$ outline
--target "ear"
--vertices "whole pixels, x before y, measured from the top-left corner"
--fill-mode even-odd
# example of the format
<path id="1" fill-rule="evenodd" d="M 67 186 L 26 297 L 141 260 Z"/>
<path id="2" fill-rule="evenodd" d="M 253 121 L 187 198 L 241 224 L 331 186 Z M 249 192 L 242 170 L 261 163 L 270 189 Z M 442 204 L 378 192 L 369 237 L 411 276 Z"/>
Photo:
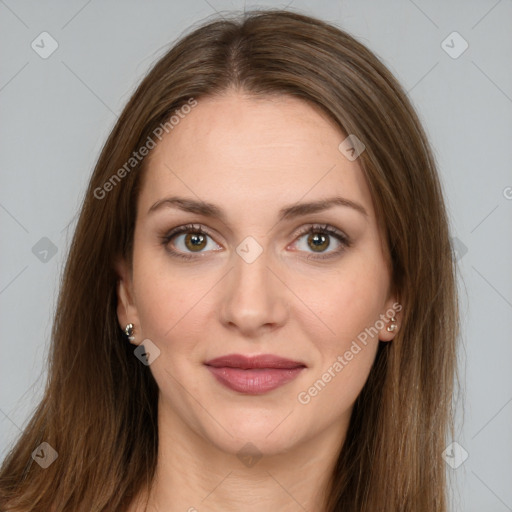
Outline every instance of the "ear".
<path id="1" fill-rule="evenodd" d="M 391 296 L 386 302 L 385 307 L 386 309 L 381 313 L 380 318 L 384 324 L 379 331 L 379 340 L 385 342 L 392 341 L 400 329 L 402 317 L 401 312 L 403 308 L 401 304 L 397 301 L 395 296 Z"/>
<path id="2" fill-rule="evenodd" d="M 133 324 L 134 328 L 134 340 L 129 342 L 135 345 L 139 344 L 141 339 L 140 332 L 140 323 L 138 313 L 133 298 L 133 283 L 130 268 L 124 259 L 119 259 L 115 265 L 116 272 L 118 276 L 117 287 L 117 313 L 119 325 L 123 331 L 128 324 Z"/>

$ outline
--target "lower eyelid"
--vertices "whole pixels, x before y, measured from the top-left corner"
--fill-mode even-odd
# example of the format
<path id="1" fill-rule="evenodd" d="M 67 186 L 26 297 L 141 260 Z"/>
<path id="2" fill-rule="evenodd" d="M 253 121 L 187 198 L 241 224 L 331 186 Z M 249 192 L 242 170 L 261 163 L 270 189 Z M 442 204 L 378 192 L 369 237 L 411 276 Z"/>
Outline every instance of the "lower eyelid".
<path id="1" fill-rule="evenodd" d="M 331 230 L 325 227 L 311 226 L 306 230 L 296 234 L 293 245 L 304 236 L 316 233 L 324 234 L 335 239 L 341 245 L 337 249 L 325 252 L 321 252 L 317 253 L 313 252 L 299 251 L 308 253 L 308 259 L 323 259 L 338 255 L 351 245 L 350 239 L 342 233 L 334 232 L 332 227 L 327 225 Z M 172 240 L 182 235 L 186 235 L 190 233 L 200 233 L 211 239 L 217 245 L 219 245 L 209 233 L 201 227 L 195 226 L 183 226 L 183 229 L 177 229 L 162 237 L 162 244 L 167 247 Z M 184 252 L 179 250 L 167 248 L 170 253 L 178 257 L 189 259 L 207 254 L 209 252 L 217 252 L 221 249 L 216 249 L 207 251 L 191 252 Z"/>
<path id="2" fill-rule="evenodd" d="M 307 251 L 301 250 L 293 251 L 296 252 L 302 252 L 308 255 L 305 257 L 308 259 L 315 259 L 320 260 L 338 256 L 348 248 L 349 244 L 347 240 L 340 236 L 329 233 L 327 235 L 332 238 L 334 238 L 339 245 L 337 248 L 329 250 L 322 252 Z M 292 244 L 295 244 L 304 236 L 308 235 L 309 233 L 304 234 L 306 235 L 301 235 L 296 239 L 298 240 Z M 329 244 L 328 250 L 330 246 Z"/>
<path id="3" fill-rule="evenodd" d="M 213 237 L 207 233 L 203 231 L 197 231 L 192 230 L 186 231 L 178 232 L 164 238 L 164 244 L 168 245 L 172 243 L 175 248 L 176 244 L 176 239 L 181 236 L 186 235 L 190 233 L 201 234 L 218 246 Z M 192 251 L 188 252 L 183 251 L 174 249 L 173 252 L 181 254 L 186 254 L 192 256 L 196 254 L 199 255 L 204 254 L 210 252 L 216 252 L 220 249 L 212 249 L 195 252 Z"/>

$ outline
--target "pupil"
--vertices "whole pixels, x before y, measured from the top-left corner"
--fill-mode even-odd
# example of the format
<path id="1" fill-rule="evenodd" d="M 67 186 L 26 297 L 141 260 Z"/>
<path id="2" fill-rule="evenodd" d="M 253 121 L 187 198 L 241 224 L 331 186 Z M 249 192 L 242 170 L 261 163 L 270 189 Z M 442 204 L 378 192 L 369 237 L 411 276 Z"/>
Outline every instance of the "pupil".
<path id="1" fill-rule="evenodd" d="M 316 233 L 312 235 L 312 240 L 315 248 L 318 249 L 326 249 L 329 245 L 329 241 L 328 241 L 326 236 L 322 234 L 318 233 Z"/>
<path id="2" fill-rule="evenodd" d="M 187 236 L 186 241 L 192 245 L 192 248 L 202 248 L 204 245 L 204 236 L 201 234 L 198 233 L 190 235 Z"/>

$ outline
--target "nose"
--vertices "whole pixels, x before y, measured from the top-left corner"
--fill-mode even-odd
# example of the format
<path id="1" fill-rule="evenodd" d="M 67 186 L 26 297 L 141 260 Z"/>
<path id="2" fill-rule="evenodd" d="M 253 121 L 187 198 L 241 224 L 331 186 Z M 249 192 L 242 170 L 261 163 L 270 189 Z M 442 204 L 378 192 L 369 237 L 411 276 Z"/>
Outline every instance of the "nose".
<path id="1" fill-rule="evenodd" d="M 247 338 L 256 338 L 269 331 L 277 329 L 286 323 L 289 310 L 288 305 L 290 298 L 282 279 L 277 278 L 279 271 L 273 267 L 268 251 L 264 250 L 255 261 L 249 263 L 235 252 L 233 254 L 233 267 L 224 280 L 221 293 L 219 313 L 221 322 L 227 329 L 238 330 L 239 334 Z"/>

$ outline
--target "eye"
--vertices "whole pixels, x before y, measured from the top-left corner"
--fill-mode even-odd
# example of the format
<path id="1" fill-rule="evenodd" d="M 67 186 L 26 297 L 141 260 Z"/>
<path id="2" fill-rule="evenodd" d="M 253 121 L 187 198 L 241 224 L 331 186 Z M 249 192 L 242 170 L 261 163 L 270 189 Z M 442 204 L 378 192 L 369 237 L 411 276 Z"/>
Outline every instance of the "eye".
<path id="1" fill-rule="evenodd" d="M 332 226 L 328 225 L 313 225 L 298 234 L 300 240 L 296 244 L 300 251 L 309 252 L 312 254 L 306 258 L 309 259 L 314 258 L 323 259 L 333 257 L 338 255 L 350 246 L 350 240 L 345 234 Z M 327 251 L 327 249 L 332 248 L 334 244 L 334 250 Z"/>
<path id="2" fill-rule="evenodd" d="M 172 230 L 162 238 L 162 243 L 171 254 L 188 259 L 193 258 L 193 254 L 205 252 L 204 249 L 213 250 L 218 250 L 219 247 L 216 243 L 212 244 L 218 248 L 216 249 L 210 247 L 209 239 L 213 241 L 207 231 L 198 225 L 188 224 L 189 225 L 180 226 Z M 177 248 L 177 250 L 171 247 L 171 245 Z"/>
<path id="3" fill-rule="evenodd" d="M 310 252 L 306 259 L 324 259 L 337 256 L 351 245 L 349 237 L 342 232 L 330 225 L 312 225 L 296 234 L 298 241 L 294 242 L 300 252 Z M 173 229 L 162 237 L 162 243 L 171 255 L 186 259 L 190 259 L 210 251 L 217 251 L 223 249 L 215 243 L 210 235 L 201 225 L 187 224 Z M 334 246 L 334 250 L 326 251 Z"/>

